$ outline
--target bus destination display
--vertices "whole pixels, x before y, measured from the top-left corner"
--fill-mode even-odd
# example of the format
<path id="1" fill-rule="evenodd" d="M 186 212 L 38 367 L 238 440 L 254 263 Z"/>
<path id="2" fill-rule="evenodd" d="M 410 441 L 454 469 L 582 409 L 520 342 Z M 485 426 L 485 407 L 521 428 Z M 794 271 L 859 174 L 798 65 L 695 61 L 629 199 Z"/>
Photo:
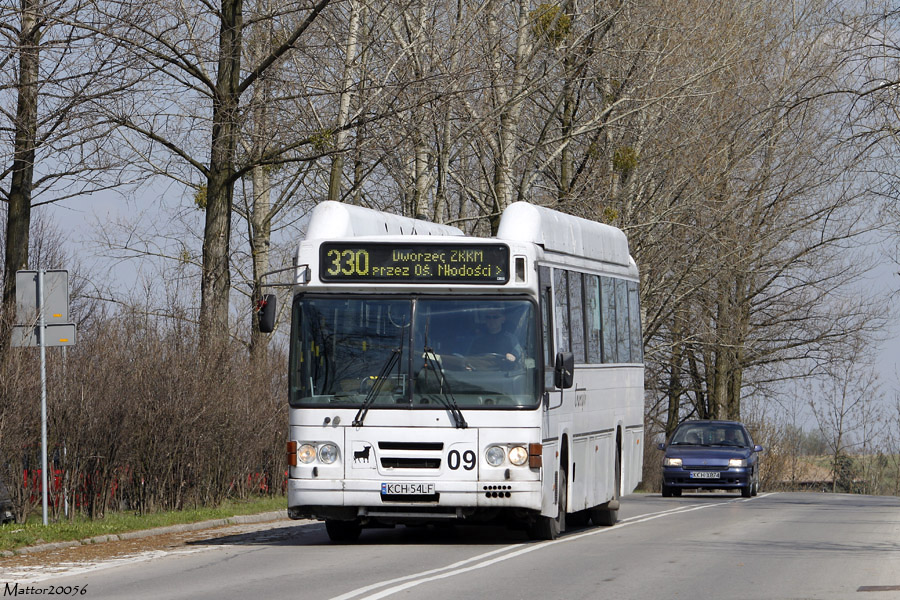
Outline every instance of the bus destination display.
<path id="1" fill-rule="evenodd" d="M 509 248 L 502 244 L 368 243 L 340 242 L 327 242 L 320 245 L 320 277 L 322 281 L 345 282 L 391 282 L 493 284 L 504 283 L 509 280 Z"/>

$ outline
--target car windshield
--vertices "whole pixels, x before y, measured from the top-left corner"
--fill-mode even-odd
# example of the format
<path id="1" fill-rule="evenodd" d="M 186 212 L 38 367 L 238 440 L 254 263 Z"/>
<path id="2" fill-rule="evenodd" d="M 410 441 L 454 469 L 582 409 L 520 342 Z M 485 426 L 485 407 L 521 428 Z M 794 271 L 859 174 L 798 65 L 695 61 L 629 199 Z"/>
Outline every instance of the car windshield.
<path id="1" fill-rule="evenodd" d="M 536 362 L 538 348 L 534 304 L 527 300 L 474 299 L 370 298 L 300 297 L 295 301 L 291 340 L 290 400 L 293 406 L 344 405 L 348 407 L 379 407 L 441 409 L 457 405 L 459 409 L 532 407 L 538 404 L 540 380 Z"/>
<path id="2" fill-rule="evenodd" d="M 750 439 L 743 427 L 735 424 L 707 423 L 682 424 L 673 435 L 670 444 L 675 445 L 721 446 L 750 447 Z"/>

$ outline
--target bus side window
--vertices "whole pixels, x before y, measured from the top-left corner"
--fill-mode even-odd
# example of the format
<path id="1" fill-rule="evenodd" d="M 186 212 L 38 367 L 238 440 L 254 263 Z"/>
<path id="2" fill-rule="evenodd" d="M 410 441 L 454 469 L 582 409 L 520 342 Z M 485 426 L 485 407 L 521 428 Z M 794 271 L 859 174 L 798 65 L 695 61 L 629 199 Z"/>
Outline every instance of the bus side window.
<path id="1" fill-rule="evenodd" d="M 553 334 L 553 311 L 552 275 L 550 267 L 539 267 L 539 296 L 541 320 L 544 370 L 545 374 L 545 389 L 552 389 L 554 373 Z"/>
<path id="2" fill-rule="evenodd" d="M 629 315 L 631 350 L 631 362 L 636 363 L 643 363 L 642 326 L 640 312 L 639 291 L 638 282 L 628 281 Z"/>
<path id="3" fill-rule="evenodd" d="M 603 363 L 614 363 L 618 362 L 616 331 L 616 312 L 615 281 L 612 277 L 601 276 L 601 302 Z"/>
<path id="4" fill-rule="evenodd" d="M 569 296 L 567 271 L 560 269 L 554 269 L 554 301 L 555 323 L 557 334 L 557 352 L 571 352 L 571 343 L 569 313 Z"/>
<path id="5" fill-rule="evenodd" d="M 601 314 L 599 277 L 595 275 L 584 275 L 584 291 L 585 313 L 587 362 L 591 364 L 598 364 L 602 363 L 601 342 Z"/>
<path id="6" fill-rule="evenodd" d="M 616 278 L 615 283 L 616 309 L 616 321 L 618 359 L 617 362 L 624 363 L 631 362 L 631 352 L 628 305 L 627 284 L 625 280 Z"/>
<path id="7" fill-rule="evenodd" d="M 571 349 L 576 363 L 581 363 L 585 362 L 585 358 L 584 299 L 582 291 L 582 274 L 578 272 L 568 271 L 570 321 Z"/>

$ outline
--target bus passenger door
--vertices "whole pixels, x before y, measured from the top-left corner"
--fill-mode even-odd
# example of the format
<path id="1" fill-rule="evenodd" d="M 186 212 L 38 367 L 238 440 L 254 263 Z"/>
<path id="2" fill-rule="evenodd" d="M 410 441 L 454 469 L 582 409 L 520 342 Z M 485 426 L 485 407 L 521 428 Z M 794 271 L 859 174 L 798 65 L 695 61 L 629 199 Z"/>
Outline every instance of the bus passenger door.
<path id="1" fill-rule="evenodd" d="M 544 414 L 543 433 L 545 454 L 544 459 L 544 477 L 548 480 L 544 484 L 543 513 L 547 515 L 556 512 L 556 490 L 559 485 L 559 479 L 564 471 L 568 482 L 572 478 L 569 432 L 572 426 L 572 412 L 575 398 L 574 381 L 574 368 L 575 358 L 571 350 L 567 271 L 541 266 L 538 271 L 544 370 Z M 567 492 L 571 493 L 570 486 L 566 485 Z"/>

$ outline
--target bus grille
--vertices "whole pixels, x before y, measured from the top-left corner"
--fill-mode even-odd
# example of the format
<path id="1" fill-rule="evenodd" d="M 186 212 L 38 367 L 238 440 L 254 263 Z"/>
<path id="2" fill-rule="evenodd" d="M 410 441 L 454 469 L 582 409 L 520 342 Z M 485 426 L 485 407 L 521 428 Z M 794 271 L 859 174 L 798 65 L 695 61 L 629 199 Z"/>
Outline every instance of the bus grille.
<path id="1" fill-rule="evenodd" d="M 390 457 L 382 457 L 381 462 L 382 466 L 386 468 L 401 468 L 424 469 L 439 469 L 442 461 L 438 458 L 412 458 Z"/>
<path id="2" fill-rule="evenodd" d="M 443 442 L 383 442 L 378 442 L 379 449 L 384 450 L 402 450 L 425 451 L 435 451 L 439 452 L 443 450 Z"/>
<path id="3" fill-rule="evenodd" d="M 440 442 L 384 442 L 378 442 L 381 467 L 388 469 L 420 469 L 439 470 L 441 466 L 441 460 L 444 444 Z"/>

